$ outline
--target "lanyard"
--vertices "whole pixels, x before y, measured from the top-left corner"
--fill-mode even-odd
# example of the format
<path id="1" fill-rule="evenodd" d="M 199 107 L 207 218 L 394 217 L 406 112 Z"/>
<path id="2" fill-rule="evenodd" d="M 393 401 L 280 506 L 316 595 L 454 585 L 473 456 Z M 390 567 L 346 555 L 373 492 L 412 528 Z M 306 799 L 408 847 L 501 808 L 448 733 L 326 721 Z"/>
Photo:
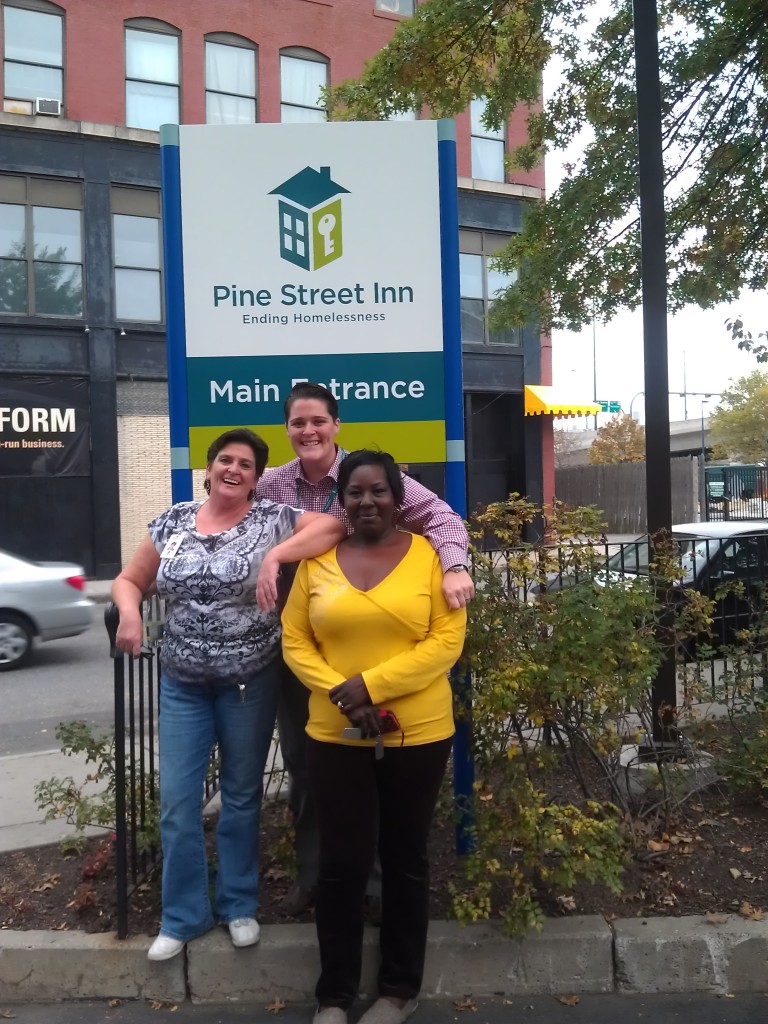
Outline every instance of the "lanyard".
<path id="1" fill-rule="evenodd" d="M 338 481 L 336 481 L 330 493 L 322 510 L 322 513 L 327 513 L 331 506 L 338 492 Z M 295 486 L 297 503 L 299 507 L 303 508 L 299 491 L 299 478 L 297 478 Z M 342 446 L 340 449 L 341 461 L 349 454 Z"/>

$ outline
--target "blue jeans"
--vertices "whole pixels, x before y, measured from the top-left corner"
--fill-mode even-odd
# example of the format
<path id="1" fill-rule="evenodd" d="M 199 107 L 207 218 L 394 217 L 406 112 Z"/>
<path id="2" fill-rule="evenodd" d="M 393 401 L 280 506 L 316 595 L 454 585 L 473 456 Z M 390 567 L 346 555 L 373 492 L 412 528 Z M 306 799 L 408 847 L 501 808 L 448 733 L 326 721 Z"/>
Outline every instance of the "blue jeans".
<path id="1" fill-rule="evenodd" d="M 275 659 L 246 683 L 242 694 L 237 685 L 185 683 L 162 675 L 159 704 L 160 790 L 161 812 L 160 828 L 163 853 L 161 932 L 186 942 L 213 927 L 214 919 L 209 897 L 209 880 L 202 821 L 203 786 L 212 747 L 218 740 L 221 756 L 221 809 L 217 833 L 218 866 L 215 913 L 223 924 L 241 917 L 255 917 L 258 907 L 259 861 L 259 831 L 264 769 L 273 734 L 280 677 L 280 658 Z"/>

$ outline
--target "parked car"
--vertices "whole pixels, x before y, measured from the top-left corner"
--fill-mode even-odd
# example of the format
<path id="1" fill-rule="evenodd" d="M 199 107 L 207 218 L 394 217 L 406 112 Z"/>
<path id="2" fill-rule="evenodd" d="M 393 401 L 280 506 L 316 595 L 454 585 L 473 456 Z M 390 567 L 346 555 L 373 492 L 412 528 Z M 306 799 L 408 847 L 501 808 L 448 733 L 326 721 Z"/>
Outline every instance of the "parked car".
<path id="1" fill-rule="evenodd" d="M 78 635 L 88 629 L 92 621 L 94 605 L 85 595 L 86 579 L 83 568 L 73 563 L 60 562 L 32 562 L 0 550 L 0 672 L 18 668 L 29 660 L 36 640 L 46 641 Z"/>
<path id="2" fill-rule="evenodd" d="M 683 574 L 677 585 L 681 588 L 692 588 L 706 595 L 715 602 L 711 640 L 716 648 L 734 641 L 737 631 L 746 628 L 763 608 L 768 577 L 768 520 L 696 522 L 673 525 L 672 534 L 680 546 Z M 567 572 L 553 576 L 545 585 L 548 592 L 585 582 L 601 586 L 610 581 L 648 576 L 649 546 L 647 535 L 633 541 L 623 543 L 607 561 L 577 575 Z M 689 640 L 683 647 L 693 657 L 697 645 Z M 540 595 L 541 588 L 535 585 L 528 592 L 534 600 Z"/>
<path id="3" fill-rule="evenodd" d="M 733 643 L 738 631 L 747 627 L 763 609 L 768 572 L 768 521 L 725 521 L 679 524 L 672 527 L 672 535 L 680 544 L 683 574 L 679 586 L 697 590 L 715 602 L 712 629 L 715 646 Z M 643 538 L 613 555 L 607 562 L 607 572 L 621 576 L 648 575 L 648 540 Z"/>

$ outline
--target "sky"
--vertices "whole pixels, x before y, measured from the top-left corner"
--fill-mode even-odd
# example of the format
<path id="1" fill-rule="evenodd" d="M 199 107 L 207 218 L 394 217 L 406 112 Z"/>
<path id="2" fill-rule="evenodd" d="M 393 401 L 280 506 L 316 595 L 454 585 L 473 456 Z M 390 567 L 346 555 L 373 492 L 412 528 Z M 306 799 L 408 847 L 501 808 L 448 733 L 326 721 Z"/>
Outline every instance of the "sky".
<path id="1" fill-rule="evenodd" d="M 745 292 L 733 303 L 719 305 L 709 310 L 689 307 L 668 318 L 668 361 L 669 391 L 688 392 L 688 397 L 670 396 L 670 420 L 681 420 L 686 418 L 699 419 L 717 406 L 717 397 L 706 399 L 690 392 L 719 393 L 732 381 L 761 367 L 753 356 L 738 349 L 725 328 L 726 319 L 740 317 L 755 336 L 768 326 L 768 293 Z M 622 409 L 644 421 L 644 387 L 642 311 L 622 312 L 608 323 L 597 322 L 579 332 L 554 331 L 552 336 L 553 352 L 553 384 L 562 392 L 576 400 L 597 399 L 621 402 Z M 548 154 L 545 165 L 547 192 L 552 194 L 561 179 L 563 162 L 580 150 L 583 140 L 565 153 Z M 544 73 L 544 95 L 550 94 L 558 82 L 561 69 L 553 62 Z M 557 426 L 583 428 L 584 419 L 560 420 Z M 598 416 L 598 426 L 612 418 L 605 414 Z M 609 6 L 600 0 L 597 10 Z M 592 388 L 596 378 L 596 395 Z"/>

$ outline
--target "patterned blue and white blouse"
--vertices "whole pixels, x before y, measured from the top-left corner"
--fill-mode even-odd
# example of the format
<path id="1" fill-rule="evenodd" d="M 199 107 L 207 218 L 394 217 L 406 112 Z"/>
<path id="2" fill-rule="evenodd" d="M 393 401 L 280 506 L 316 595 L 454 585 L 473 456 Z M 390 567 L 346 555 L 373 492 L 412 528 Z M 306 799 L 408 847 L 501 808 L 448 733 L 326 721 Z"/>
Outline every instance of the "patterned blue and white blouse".
<path id="1" fill-rule="evenodd" d="M 204 534 L 196 529 L 196 514 L 203 503 L 195 501 L 178 503 L 149 523 L 149 534 L 161 558 L 157 579 L 157 591 L 166 601 L 166 620 L 163 636 L 162 671 L 170 677 L 189 683 L 243 683 L 266 666 L 279 652 L 281 634 L 279 612 L 261 613 L 256 602 L 256 582 L 265 553 L 290 536 L 303 510 L 264 500 L 256 502 L 238 524 L 222 533 Z"/>

